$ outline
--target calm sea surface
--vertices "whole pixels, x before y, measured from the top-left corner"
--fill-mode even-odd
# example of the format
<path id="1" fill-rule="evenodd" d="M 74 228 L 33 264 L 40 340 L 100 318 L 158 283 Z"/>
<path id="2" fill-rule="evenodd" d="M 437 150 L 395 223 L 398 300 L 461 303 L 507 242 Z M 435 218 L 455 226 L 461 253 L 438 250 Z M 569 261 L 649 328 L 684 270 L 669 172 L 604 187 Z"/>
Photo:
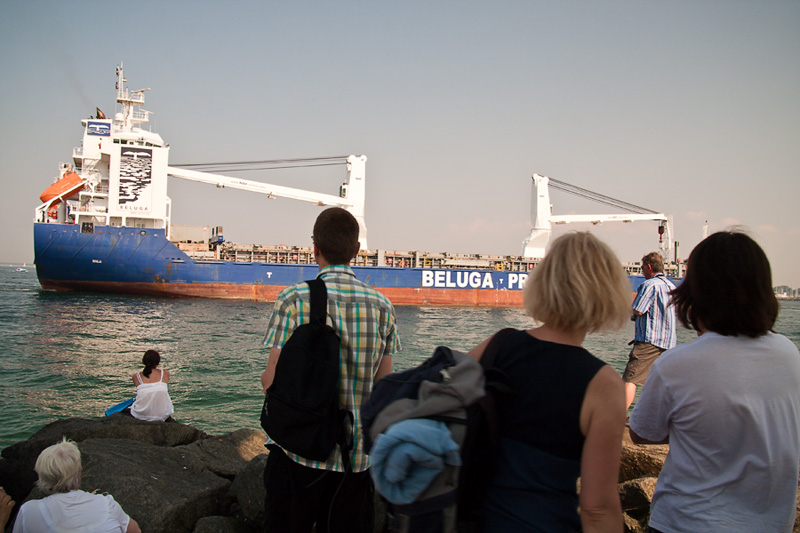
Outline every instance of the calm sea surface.
<path id="1" fill-rule="evenodd" d="M 26 438 L 48 423 L 65 417 L 102 417 L 106 408 L 135 394 L 130 375 L 141 368 L 140 360 L 146 348 L 155 348 L 162 354 L 162 367 L 171 371 L 170 393 L 176 409 L 175 419 L 215 435 L 246 427 L 259 428 L 259 413 L 263 400 L 259 380 L 266 363 L 266 350 L 261 343 L 273 304 L 235 301 L 162 299 L 81 293 L 55 293 L 41 291 L 33 267 L 21 274 L 6 265 L 0 268 L 0 449 Z M 426 359 L 438 344 L 466 351 L 503 326 L 529 327 L 532 323 L 520 309 L 397 307 L 402 351 L 394 357 L 394 370 L 405 369 Z M 590 335 L 584 347 L 622 372 L 634 331 L 632 322 L 619 332 Z M 800 302 L 783 302 L 776 330 L 800 345 Z M 681 329 L 678 341 L 690 341 L 695 333 Z"/>

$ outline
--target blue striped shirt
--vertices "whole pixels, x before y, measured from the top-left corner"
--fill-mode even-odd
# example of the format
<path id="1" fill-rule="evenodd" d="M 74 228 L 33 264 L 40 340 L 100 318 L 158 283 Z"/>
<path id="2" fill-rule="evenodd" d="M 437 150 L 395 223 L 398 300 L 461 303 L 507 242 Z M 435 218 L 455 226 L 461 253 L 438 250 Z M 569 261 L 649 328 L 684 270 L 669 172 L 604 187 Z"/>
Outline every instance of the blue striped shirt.
<path id="1" fill-rule="evenodd" d="M 667 279 L 663 273 L 658 273 L 640 285 L 633 303 L 633 309 L 643 314 L 635 319 L 635 334 L 634 341 L 645 342 L 666 350 L 675 347 L 677 339 L 676 332 L 676 318 L 675 309 L 671 306 L 669 292 L 676 287 L 672 282 Z"/>
<path id="2" fill-rule="evenodd" d="M 353 472 L 365 471 L 369 466 L 369 459 L 363 451 L 362 427 L 360 419 L 360 408 L 372 391 L 373 382 L 383 356 L 393 354 L 401 349 L 396 330 L 396 318 L 394 308 L 388 299 L 375 289 L 357 280 L 352 270 L 343 264 L 322 267 L 317 277 L 323 279 L 326 285 L 328 300 L 327 321 L 336 331 L 340 338 L 340 405 L 353 413 L 355 420 L 354 428 L 355 434 L 351 460 Z M 310 322 L 310 290 L 307 283 L 300 283 L 286 288 L 278 295 L 272 316 L 268 325 L 264 343 L 269 348 L 282 348 L 298 325 Z M 303 458 L 287 451 L 287 455 L 299 464 L 313 468 L 337 471 L 345 471 L 338 446 L 326 461 L 314 461 Z"/>

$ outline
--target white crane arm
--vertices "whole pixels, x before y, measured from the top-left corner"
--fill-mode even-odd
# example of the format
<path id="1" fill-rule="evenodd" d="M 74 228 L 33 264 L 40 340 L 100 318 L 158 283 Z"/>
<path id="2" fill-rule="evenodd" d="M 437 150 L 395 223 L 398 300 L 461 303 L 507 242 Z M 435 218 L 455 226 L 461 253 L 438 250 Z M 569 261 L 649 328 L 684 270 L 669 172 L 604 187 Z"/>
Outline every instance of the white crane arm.
<path id="1" fill-rule="evenodd" d="M 195 171 L 174 167 L 168 167 L 168 176 L 214 185 L 220 188 L 226 187 L 264 194 L 271 199 L 280 197 L 310 202 L 322 206 L 333 206 L 345 208 L 350 208 L 354 205 L 352 201 L 342 197 L 260 182 L 210 173 Z"/>
<path id="2" fill-rule="evenodd" d="M 353 215 L 359 224 L 359 241 L 362 251 L 367 249 L 367 232 L 364 215 L 365 211 L 366 156 L 349 155 L 346 160 L 347 170 L 347 177 L 341 187 L 339 196 L 321 193 L 238 178 L 168 166 L 166 173 L 170 176 L 197 182 L 211 184 L 221 188 L 227 187 L 254 192 L 266 195 L 270 199 L 280 197 L 309 202 L 322 206 L 330 206 L 344 208 Z"/>
<path id="3" fill-rule="evenodd" d="M 584 222 L 595 224 L 600 224 L 604 222 L 628 222 L 652 220 L 661 221 L 668 221 L 667 216 L 661 213 L 655 214 L 608 214 L 604 215 L 600 214 L 596 215 L 552 215 L 548 218 L 552 224 L 562 224 Z"/>
<path id="4" fill-rule="evenodd" d="M 609 205 L 639 210 L 640 213 L 615 214 L 575 215 L 552 215 L 552 206 L 550 202 L 549 185 L 551 178 L 534 173 L 532 177 L 531 217 L 532 228 L 529 235 L 523 242 L 523 257 L 536 258 L 543 258 L 551 235 L 553 224 L 582 223 L 600 224 L 604 222 L 629 222 L 653 220 L 661 222 L 659 230 L 661 253 L 665 260 L 669 261 L 673 252 L 672 239 L 672 220 L 663 213 L 654 213 L 634 205 L 582 189 L 566 183 L 553 180 L 558 189 Z"/>

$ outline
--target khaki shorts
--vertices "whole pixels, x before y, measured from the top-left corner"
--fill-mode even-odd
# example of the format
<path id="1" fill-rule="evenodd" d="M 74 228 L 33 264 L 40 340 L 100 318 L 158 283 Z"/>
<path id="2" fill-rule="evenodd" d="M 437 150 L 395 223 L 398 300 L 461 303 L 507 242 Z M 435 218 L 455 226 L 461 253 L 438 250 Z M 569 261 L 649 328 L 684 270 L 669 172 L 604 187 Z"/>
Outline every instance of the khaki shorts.
<path id="1" fill-rule="evenodd" d="M 629 359 L 622 377 L 624 382 L 642 386 L 645 384 L 647 377 L 652 366 L 656 360 L 665 350 L 649 343 L 643 342 L 635 341 L 632 349 L 629 354 Z"/>

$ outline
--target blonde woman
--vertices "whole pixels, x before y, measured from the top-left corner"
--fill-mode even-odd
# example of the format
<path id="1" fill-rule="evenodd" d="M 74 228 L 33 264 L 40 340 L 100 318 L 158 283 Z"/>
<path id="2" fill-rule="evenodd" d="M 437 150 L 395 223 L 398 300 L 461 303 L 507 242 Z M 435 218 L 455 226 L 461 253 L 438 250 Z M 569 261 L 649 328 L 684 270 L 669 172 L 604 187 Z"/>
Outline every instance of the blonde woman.
<path id="1" fill-rule="evenodd" d="M 630 317 L 631 288 L 618 259 L 608 246 L 589 233 L 568 233 L 553 242 L 547 255 L 531 274 L 523 290 L 524 308 L 539 326 L 512 333 L 501 342 L 495 366 L 506 374 L 516 390 L 515 394 L 498 396 L 499 447 L 481 510 L 484 531 L 623 531 L 620 501 L 617 490 L 621 443 L 626 419 L 624 385 L 617 372 L 581 347 L 587 333 L 620 328 Z M 490 338 L 469 352 L 479 361 Z M 575 487 L 579 476 L 581 480 L 580 497 Z"/>

